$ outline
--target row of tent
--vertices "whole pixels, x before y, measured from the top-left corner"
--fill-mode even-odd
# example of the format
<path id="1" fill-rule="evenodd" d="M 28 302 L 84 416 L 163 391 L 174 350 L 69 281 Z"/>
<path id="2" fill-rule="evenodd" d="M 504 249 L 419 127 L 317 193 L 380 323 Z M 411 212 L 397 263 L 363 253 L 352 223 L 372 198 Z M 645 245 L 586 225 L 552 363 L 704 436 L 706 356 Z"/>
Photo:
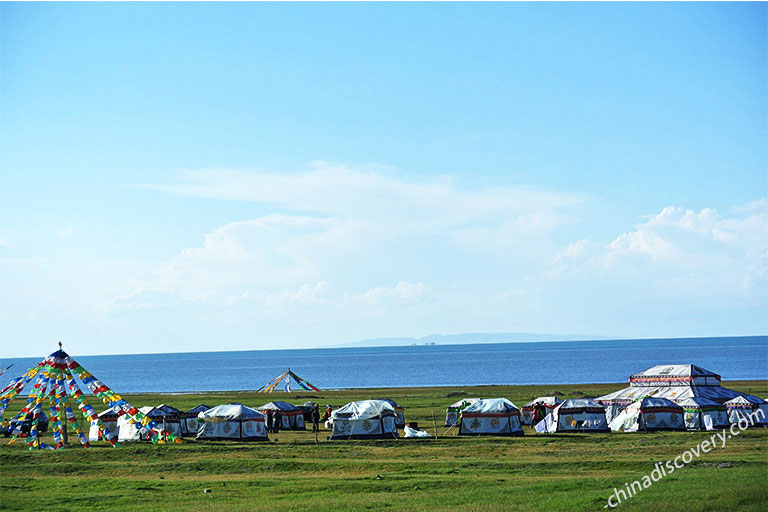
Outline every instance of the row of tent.
<path id="1" fill-rule="evenodd" d="M 152 407 L 142 407 L 139 411 L 162 426 L 162 431 L 180 438 L 193 437 L 198 439 L 221 440 L 230 439 L 248 441 L 267 439 L 267 415 L 279 412 L 281 417 L 281 430 L 305 430 L 304 408 L 282 401 L 274 401 L 259 407 L 253 408 L 237 403 L 224 404 L 214 407 L 201 404 L 185 412 L 165 404 Z M 352 402 L 332 412 L 330 421 L 333 425 L 332 438 L 358 438 L 397 437 L 397 428 L 405 428 L 403 408 L 393 400 L 380 399 Z M 150 440 L 149 434 L 120 414 L 109 408 L 97 416 L 102 423 L 92 422 L 88 438 L 92 441 L 101 440 L 104 426 L 121 442 Z"/>
<path id="2" fill-rule="evenodd" d="M 693 365 L 656 366 L 629 378 L 630 387 L 598 398 L 574 398 L 563 400 L 555 396 L 535 398 L 520 409 L 505 398 L 484 399 L 466 398 L 448 406 L 445 426 L 458 426 L 458 435 L 523 435 L 523 425 L 531 425 L 538 433 L 679 430 L 712 430 L 726 427 L 758 410 L 763 410 L 762 426 L 768 421 L 768 401 L 721 387 L 718 375 Z M 194 436 L 199 439 L 267 440 L 266 413 L 280 411 L 283 430 L 304 429 L 304 408 L 276 400 L 255 409 L 239 404 L 225 404 L 211 408 L 204 404 L 184 412 L 163 404 L 156 407 L 141 408 L 141 413 L 163 426 L 163 430 L 180 437 Z M 331 439 L 398 438 L 398 428 L 405 428 L 404 409 L 389 398 L 351 402 L 331 412 L 328 424 L 332 431 Z M 99 417 L 109 429 L 116 429 L 119 441 L 143 439 L 142 431 L 127 419 L 108 410 Z M 543 407 L 546 414 L 533 425 L 536 406 Z M 101 430 L 94 424 L 90 435 L 98 437 Z"/>
<path id="3" fill-rule="evenodd" d="M 281 416 L 281 430 L 305 430 L 304 408 L 281 401 L 274 401 L 253 409 L 240 404 L 226 404 L 214 407 L 202 403 L 186 412 L 165 404 L 153 407 L 141 407 L 140 411 L 163 427 L 163 431 L 181 437 L 198 437 L 201 427 L 205 430 L 203 434 L 206 438 L 235 438 L 247 440 L 250 436 L 261 437 L 261 423 L 264 423 L 264 435 L 266 435 L 266 414 L 279 411 Z M 110 408 L 99 414 L 99 418 L 108 429 L 117 436 L 119 442 L 145 440 L 149 440 L 149 435 L 123 415 L 120 416 Z M 91 441 L 99 440 L 102 434 L 97 422 L 92 422 L 89 437 Z"/>
<path id="4" fill-rule="evenodd" d="M 518 433 L 515 417 L 519 415 L 521 424 L 534 426 L 537 432 L 600 431 L 707 430 L 719 429 L 746 419 L 758 410 L 762 412 L 755 426 L 768 426 L 768 402 L 757 397 L 721 387 L 719 375 L 694 365 L 661 365 L 630 376 L 628 388 L 600 397 L 562 400 L 553 396 L 537 398 L 524 405 L 521 412 L 506 399 L 482 400 L 478 398 L 467 398 L 450 405 L 447 410 L 445 426 L 460 425 L 459 433 Z M 537 407 L 545 411 L 545 417 L 533 425 L 534 413 Z"/>

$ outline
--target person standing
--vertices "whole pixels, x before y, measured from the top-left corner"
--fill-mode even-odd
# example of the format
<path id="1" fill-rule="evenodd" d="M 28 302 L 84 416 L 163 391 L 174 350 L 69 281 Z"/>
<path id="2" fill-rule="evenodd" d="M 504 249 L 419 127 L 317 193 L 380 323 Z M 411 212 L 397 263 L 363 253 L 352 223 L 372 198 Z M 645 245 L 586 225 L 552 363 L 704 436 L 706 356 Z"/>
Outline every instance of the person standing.
<path id="1" fill-rule="evenodd" d="M 282 421 L 282 415 L 280 411 L 276 410 L 274 414 L 274 419 L 273 432 L 277 434 L 280 430 Z"/>
<path id="2" fill-rule="evenodd" d="M 268 410 L 266 414 L 267 418 L 266 420 L 267 426 L 267 433 L 271 433 L 273 429 L 273 414 L 271 410 Z"/>
<path id="3" fill-rule="evenodd" d="M 312 415 L 313 432 L 318 432 L 319 430 L 319 408 L 318 404 L 314 404 L 312 410 L 311 417 Z"/>

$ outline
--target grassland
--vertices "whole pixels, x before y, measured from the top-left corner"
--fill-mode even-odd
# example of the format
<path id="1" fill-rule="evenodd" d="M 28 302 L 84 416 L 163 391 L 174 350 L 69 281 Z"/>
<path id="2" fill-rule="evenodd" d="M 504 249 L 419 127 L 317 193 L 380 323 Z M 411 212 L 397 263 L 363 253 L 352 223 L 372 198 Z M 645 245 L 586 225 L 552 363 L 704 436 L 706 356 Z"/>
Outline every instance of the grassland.
<path id="1" fill-rule="evenodd" d="M 329 431 L 322 431 L 317 444 L 312 432 L 280 432 L 268 443 L 206 442 L 186 441 L 180 445 L 125 444 L 115 450 L 100 443 L 87 450 L 79 446 L 57 451 L 28 451 L 25 444 L 6 445 L 0 437 L 0 510 L 49 510 L 53 511 L 112 510 L 280 511 L 291 510 L 525 510 L 574 511 L 602 509 L 614 489 L 650 473 L 655 462 L 671 459 L 712 435 L 706 433 L 602 434 L 536 435 L 527 428 L 523 438 L 457 437 L 455 429 L 442 428 L 446 405 L 464 396 L 507 397 L 520 406 L 535 396 L 557 394 L 568 397 L 594 396 L 622 388 L 624 384 L 558 386 L 497 386 L 466 388 L 413 388 L 262 394 L 251 392 L 125 396 L 137 406 L 166 403 L 185 410 L 203 401 L 212 405 L 234 401 L 256 406 L 277 398 L 300 404 L 307 400 L 338 406 L 355 399 L 391 397 L 406 408 L 406 421 L 417 421 L 420 427 L 434 433 L 433 411 L 436 419 L 438 440 L 328 441 Z M 620 505 L 619 509 L 672 511 L 765 510 L 768 505 L 768 429 L 748 430 L 647 489 Z M 727 387 L 768 397 L 768 381 L 726 382 Z"/>

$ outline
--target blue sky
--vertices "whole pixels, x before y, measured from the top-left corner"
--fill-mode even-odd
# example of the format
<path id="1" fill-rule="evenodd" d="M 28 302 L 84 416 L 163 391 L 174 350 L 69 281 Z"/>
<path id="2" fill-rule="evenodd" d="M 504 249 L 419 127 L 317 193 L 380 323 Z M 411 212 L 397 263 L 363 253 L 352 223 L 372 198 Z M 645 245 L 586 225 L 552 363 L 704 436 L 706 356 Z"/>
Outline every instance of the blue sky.
<path id="1" fill-rule="evenodd" d="M 2 152 L 0 183 L 0 331 L 4 356 L 39 355 L 63 338 L 74 354 L 327 346 L 370 337 L 509 331 L 634 337 L 760 334 L 768 332 L 768 247 L 766 5 L 761 3 L 479 4 L 260 4 L 22 4 L 0 4 Z"/>

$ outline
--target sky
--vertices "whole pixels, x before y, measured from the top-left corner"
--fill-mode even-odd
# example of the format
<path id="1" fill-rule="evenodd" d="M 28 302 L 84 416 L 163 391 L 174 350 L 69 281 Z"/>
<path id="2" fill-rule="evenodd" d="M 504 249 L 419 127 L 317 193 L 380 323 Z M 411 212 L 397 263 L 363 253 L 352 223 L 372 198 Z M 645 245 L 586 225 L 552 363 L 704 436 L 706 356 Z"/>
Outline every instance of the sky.
<path id="1" fill-rule="evenodd" d="M 60 339 L 71 354 L 96 354 L 326 347 L 368 338 L 480 332 L 522 332 L 629 338 L 768 334 L 768 69 L 765 3 L 397 3 L 4 3 L 0 5 L 0 357 L 46 356 Z"/>

